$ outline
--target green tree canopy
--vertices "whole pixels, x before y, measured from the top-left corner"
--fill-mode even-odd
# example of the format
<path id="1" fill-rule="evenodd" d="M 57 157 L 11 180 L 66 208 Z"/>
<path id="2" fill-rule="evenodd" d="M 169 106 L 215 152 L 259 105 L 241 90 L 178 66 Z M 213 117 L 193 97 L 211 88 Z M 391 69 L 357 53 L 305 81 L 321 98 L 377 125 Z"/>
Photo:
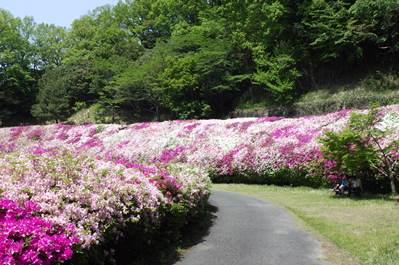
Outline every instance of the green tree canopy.
<path id="1" fill-rule="evenodd" d="M 99 104 L 105 113 L 127 112 L 134 114 L 135 119 L 174 118 L 221 117 L 233 109 L 247 91 L 257 91 L 272 104 L 279 106 L 292 104 L 297 96 L 323 82 L 330 81 L 372 68 L 377 69 L 394 65 L 398 55 L 398 28 L 399 3 L 395 0 L 302 0 L 298 1 L 282 0 L 238 0 L 234 1 L 202 0 L 122 0 L 117 5 L 100 7 L 74 21 L 70 30 L 47 24 L 36 24 L 32 18 L 15 18 L 3 9 L 0 13 L 0 115 L 3 123 L 11 123 L 17 116 L 29 121 L 30 110 L 35 99 L 37 104 L 41 104 L 44 92 L 38 90 L 58 90 L 61 84 L 66 84 L 69 106 Z"/>

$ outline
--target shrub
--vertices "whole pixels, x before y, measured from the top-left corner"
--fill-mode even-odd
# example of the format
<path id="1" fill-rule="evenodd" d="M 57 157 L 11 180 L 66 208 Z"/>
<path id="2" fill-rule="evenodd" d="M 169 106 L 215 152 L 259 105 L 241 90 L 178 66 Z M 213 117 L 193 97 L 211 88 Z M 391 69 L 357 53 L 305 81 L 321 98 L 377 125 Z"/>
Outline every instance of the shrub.
<path id="1" fill-rule="evenodd" d="M 6 199 L 0 199 L 0 258 L 1 264 L 20 265 L 49 265 L 71 259 L 73 254 L 73 249 L 80 241 L 75 233 L 75 229 L 73 225 L 69 225 L 65 227 L 59 226 L 52 222 L 39 217 L 40 209 L 36 204 L 30 201 L 26 201 L 23 206 L 18 205 L 15 201 Z"/>
<path id="2" fill-rule="evenodd" d="M 323 174 L 318 174 L 310 173 L 310 167 L 306 170 L 299 168 L 283 168 L 283 169 L 273 172 L 261 174 L 257 174 L 251 173 L 245 174 L 238 172 L 231 175 L 221 175 L 215 174 L 210 176 L 213 183 L 240 183 L 263 184 L 271 185 L 290 186 L 306 186 L 316 188 L 327 186 L 329 182 L 324 176 Z"/>
<path id="3" fill-rule="evenodd" d="M 126 237 L 131 234 L 125 228 L 136 231 L 140 228 L 159 230 L 168 230 L 170 239 L 178 236 L 188 212 L 198 207 L 208 195 L 208 178 L 205 172 L 185 165 L 176 165 L 165 167 L 150 166 L 128 163 L 99 160 L 85 155 L 78 155 L 62 149 L 52 150 L 37 147 L 31 154 L 22 152 L 0 153 L 0 198 L 7 198 L 17 201 L 32 200 L 44 210 L 26 218 L 19 220 L 20 214 L 16 214 L 15 221 L 3 224 L 0 211 L 0 240 L 1 242 L 3 229 L 14 229 L 15 225 L 30 229 L 34 234 L 27 234 L 28 239 L 37 234 L 38 240 L 44 240 L 54 247 L 58 246 L 58 234 L 52 234 L 52 227 L 75 227 L 75 234 L 80 250 L 73 264 L 101 264 L 105 260 L 112 262 L 113 254 L 104 255 L 104 244 L 110 248 L 115 242 L 122 238 L 140 242 L 148 237 L 152 240 L 151 233 L 143 233 L 144 238 Z M 0 252 L 9 253 L 14 247 L 6 242 L 7 245 L 0 246 Z M 57 236 L 54 240 L 46 237 L 46 233 Z M 29 262 L 21 264 L 42 264 Z M 166 219 L 170 226 L 165 226 Z M 94 128 L 92 134 L 98 131 Z M 88 144 L 87 148 L 94 147 Z"/>

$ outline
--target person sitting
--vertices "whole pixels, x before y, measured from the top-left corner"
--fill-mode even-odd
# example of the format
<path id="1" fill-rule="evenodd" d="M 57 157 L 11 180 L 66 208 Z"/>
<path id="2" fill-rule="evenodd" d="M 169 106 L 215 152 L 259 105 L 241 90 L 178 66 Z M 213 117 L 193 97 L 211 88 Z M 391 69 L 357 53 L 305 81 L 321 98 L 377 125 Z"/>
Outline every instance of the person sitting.
<path id="1" fill-rule="evenodd" d="M 349 181 L 346 176 L 344 176 L 339 183 L 335 186 L 334 190 L 337 195 L 341 195 L 345 194 L 345 192 L 349 193 L 350 191 L 350 185 Z"/>

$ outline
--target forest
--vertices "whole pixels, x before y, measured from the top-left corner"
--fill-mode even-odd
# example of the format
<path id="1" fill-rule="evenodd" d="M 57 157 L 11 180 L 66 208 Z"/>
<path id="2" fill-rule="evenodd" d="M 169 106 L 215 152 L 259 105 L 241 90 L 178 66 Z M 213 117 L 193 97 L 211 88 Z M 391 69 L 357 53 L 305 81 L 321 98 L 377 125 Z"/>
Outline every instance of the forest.
<path id="1" fill-rule="evenodd" d="M 358 74 L 382 69 L 395 71 L 395 64 L 399 54 L 399 2 L 395 0 L 244 0 L 124 0 L 113 6 L 101 6 L 78 19 L 68 28 L 47 24 L 37 24 L 31 17 L 19 18 L 7 11 L 0 9 L 0 126 L 67 121 L 74 114 L 86 109 L 94 110 L 98 122 L 111 122 L 176 119 L 222 118 L 235 109 L 243 97 L 262 98 L 272 106 L 290 106 L 303 94 L 316 89 L 321 82 L 333 82 Z"/>

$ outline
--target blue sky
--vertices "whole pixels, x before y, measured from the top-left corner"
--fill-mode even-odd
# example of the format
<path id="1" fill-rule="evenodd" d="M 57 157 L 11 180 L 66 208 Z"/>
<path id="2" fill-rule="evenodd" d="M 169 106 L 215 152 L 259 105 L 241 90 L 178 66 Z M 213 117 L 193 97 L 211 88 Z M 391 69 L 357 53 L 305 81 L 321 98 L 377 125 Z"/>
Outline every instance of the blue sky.
<path id="1" fill-rule="evenodd" d="M 69 27 L 73 20 L 87 14 L 88 11 L 100 6 L 108 4 L 115 5 L 119 0 L 0 0 L 0 8 L 8 10 L 16 17 L 32 16 L 37 23 L 41 23 L 43 22 L 55 24 L 60 26 Z"/>

